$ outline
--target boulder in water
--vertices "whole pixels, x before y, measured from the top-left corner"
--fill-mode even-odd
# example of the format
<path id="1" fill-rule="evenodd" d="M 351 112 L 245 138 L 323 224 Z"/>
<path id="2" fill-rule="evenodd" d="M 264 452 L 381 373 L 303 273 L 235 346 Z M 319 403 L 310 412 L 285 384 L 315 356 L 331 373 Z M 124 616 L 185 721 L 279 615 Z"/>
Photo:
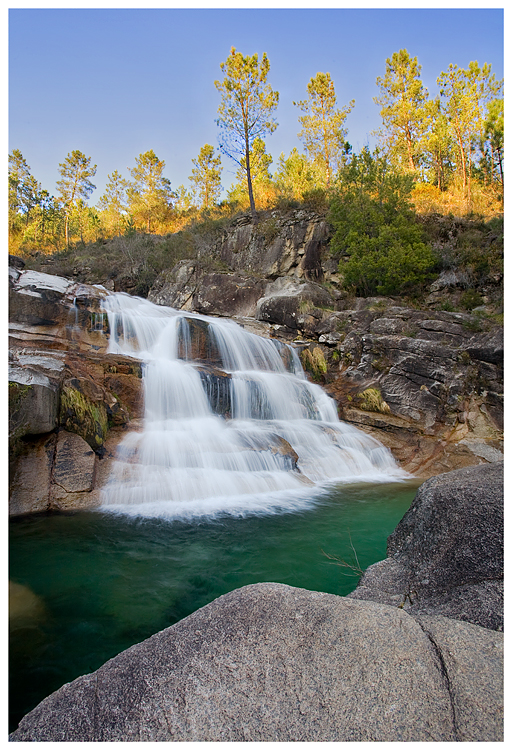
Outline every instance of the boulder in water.
<path id="1" fill-rule="evenodd" d="M 440 614 L 497 630 L 503 630 L 503 461 L 490 464 L 457 470 L 427 480 L 420 488 L 409 510 L 388 539 L 388 558 L 368 568 L 355 591 L 348 596 L 360 599 L 369 599 L 402 607 L 413 614 Z"/>
<path id="2" fill-rule="evenodd" d="M 13 741 L 124 742 L 128 741 L 163 742 L 410 742 L 499 741 L 503 740 L 502 634 L 442 617 L 431 617 L 419 622 L 402 610 L 372 602 L 358 601 L 272 583 L 260 583 L 226 594 L 175 625 L 118 655 L 92 674 L 78 678 L 44 700 L 20 722 L 19 728 L 9 737 Z"/>

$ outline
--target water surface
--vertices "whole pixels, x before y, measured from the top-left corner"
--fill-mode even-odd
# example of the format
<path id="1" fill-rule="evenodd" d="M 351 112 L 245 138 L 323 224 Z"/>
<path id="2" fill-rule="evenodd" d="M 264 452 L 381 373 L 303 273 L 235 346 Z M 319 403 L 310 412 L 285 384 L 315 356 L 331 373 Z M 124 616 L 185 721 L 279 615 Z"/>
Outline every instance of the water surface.
<path id="1" fill-rule="evenodd" d="M 20 718 L 48 694 L 78 676 L 95 670 L 112 656 L 177 621 L 221 595 L 242 586 L 256 582 L 271 581 L 344 596 L 356 587 L 358 577 L 351 569 L 333 564 L 324 553 L 338 556 L 354 567 L 364 568 L 386 556 L 386 540 L 411 503 L 419 482 L 413 480 L 397 483 L 335 486 L 320 495 L 303 510 L 238 516 L 228 515 L 185 521 L 135 517 L 105 512 L 82 512 L 44 515 L 15 519 L 10 523 L 10 580 L 31 588 L 41 604 L 31 615 L 15 621 L 10 640 L 10 728 L 14 730 Z"/>

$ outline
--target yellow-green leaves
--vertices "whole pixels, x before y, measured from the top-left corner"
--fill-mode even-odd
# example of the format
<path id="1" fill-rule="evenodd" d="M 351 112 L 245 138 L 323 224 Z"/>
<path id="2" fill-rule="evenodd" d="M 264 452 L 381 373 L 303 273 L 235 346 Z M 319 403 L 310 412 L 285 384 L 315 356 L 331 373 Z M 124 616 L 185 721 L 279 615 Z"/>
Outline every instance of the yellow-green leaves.
<path id="1" fill-rule="evenodd" d="M 221 149 L 243 167 L 246 173 L 251 210 L 255 217 L 255 206 L 252 186 L 251 167 L 251 153 L 256 139 L 262 139 L 276 130 L 277 124 L 272 114 L 278 106 L 279 94 L 266 82 L 270 66 L 267 56 L 264 52 L 260 63 L 257 54 L 245 57 L 233 47 L 229 56 L 220 66 L 225 77 L 220 81 L 215 81 L 215 85 L 222 97 L 218 110 L 217 123 L 221 129 L 220 141 Z"/>
<path id="2" fill-rule="evenodd" d="M 334 84 L 329 73 L 318 73 L 308 84 L 308 99 L 295 103 L 306 115 L 298 119 L 303 128 L 297 136 L 303 141 L 309 157 L 312 161 L 320 165 L 323 172 L 326 186 L 330 185 L 334 174 L 341 166 L 349 148 L 346 142 L 347 131 L 343 127 L 345 121 L 355 104 L 355 99 L 342 109 L 336 109 L 336 97 Z"/>
<path id="3" fill-rule="evenodd" d="M 386 60 L 386 71 L 384 77 L 378 77 L 376 82 L 380 89 L 380 95 L 373 100 L 382 107 L 381 114 L 385 129 L 385 137 L 390 157 L 396 165 L 414 172 L 418 166 L 421 154 L 421 140 L 428 127 L 427 110 L 428 92 L 423 86 L 420 76 L 421 68 L 416 57 L 412 58 L 406 49 L 401 49 Z"/>
<path id="4" fill-rule="evenodd" d="M 215 202 L 219 200 L 221 192 L 221 157 L 214 155 L 214 147 L 209 144 L 205 144 L 200 150 L 198 157 L 192 161 L 194 168 L 189 179 L 193 186 L 195 192 L 201 202 L 201 208 L 206 209 L 210 208 Z"/>
<path id="5" fill-rule="evenodd" d="M 171 201 L 172 195 L 170 181 L 162 175 L 165 167 L 165 162 L 157 157 L 152 149 L 136 157 L 136 167 L 130 170 L 133 182 L 127 191 L 130 205 L 130 211 L 137 226 L 145 226 L 146 231 L 150 234 L 157 222 L 164 220 L 171 207 Z"/>

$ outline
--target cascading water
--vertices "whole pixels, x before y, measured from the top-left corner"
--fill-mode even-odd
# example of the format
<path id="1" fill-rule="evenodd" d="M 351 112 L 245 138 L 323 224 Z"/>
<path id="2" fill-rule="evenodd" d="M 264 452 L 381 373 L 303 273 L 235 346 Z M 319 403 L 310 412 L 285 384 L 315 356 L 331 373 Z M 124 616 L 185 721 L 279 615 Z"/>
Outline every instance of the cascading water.
<path id="1" fill-rule="evenodd" d="M 306 380 L 296 351 L 288 345 L 247 332 L 232 321 L 178 311 L 121 293 L 104 298 L 111 333 L 110 351 L 129 355 L 144 360 L 145 419 L 142 432 L 130 432 L 120 444 L 110 479 L 103 490 L 103 508 L 139 515 L 181 518 L 222 513 L 244 514 L 302 508 L 331 481 L 395 481 L 409 476 L 397 467 L 389 451 L 368 435 L 338 420 L 334 401 L 319 387 Z"/>

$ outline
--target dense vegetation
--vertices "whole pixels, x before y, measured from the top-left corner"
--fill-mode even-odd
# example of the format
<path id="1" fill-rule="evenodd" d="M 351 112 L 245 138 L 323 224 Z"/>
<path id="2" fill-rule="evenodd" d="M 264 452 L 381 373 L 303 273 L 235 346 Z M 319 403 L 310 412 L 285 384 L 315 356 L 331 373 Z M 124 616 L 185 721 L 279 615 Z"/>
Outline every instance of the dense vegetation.
<path id="1" fill-rule="evenodd" d="M 151 150 L 138 156 L 127 180 L 117 170 L 108 176 L 107 188 L 95 206 L 89 205 L 96 168 L 91 159 L 76 149 L 62 162 L 56 197 L 40 186 L 19 149 L 9 154 L 9 252 L 23 256 L 32 268 L 51 258 L 56 272 L 83 277 L 136 277 L 137 283 L 128 287 L 143 295 L 159 272 L 185 257 L 208 257 L 202 251 L 234 217 L 250 208 L 254 224 L 263 211 L 307 206 L 327 216 L 333 230 L 330 252 L 338 261 L 344 284 L 360 295 L 416 293 L 442 269 L 463 267 L 471 284 L 502 271 L 504 150 L 502 83 L 491 73 L 491 65 L 470 62 L 466 70 L 452 65 L 438 76 L 439 94 L 431 99 L 421 80 L 421 65 L 403 49 L 386 60 L 385 74 L 377 79 L 382 120 L 378 149 L 352 153 L 344 123 L 356 101 L 339 108 L 330 73 L 319 73 L 307 84 L 307 98 L 297 103 L 304 154 L 294 148 L 287 157 L 281 153 L 273 175 L 264 137 L 275 129 L 279 95 L 268 83 L 270 64 L 266 55 L 245 57 L 234 48 L 221 68 L 224 78 L 214 83 L 221 96 L 217 122 L 220 128 L 219 148 L 238 163 L 237 181 L 229 188 L 226 200 L 220 201 L 222 173 L 220 158 L 211 144 L 204 144 L 192 164 L 189 189 L 182 185 L 175 189 L 164 175 L 165 163 Z M 459 223 L 449 242 L 443 236 L 441 216 Z"/>

